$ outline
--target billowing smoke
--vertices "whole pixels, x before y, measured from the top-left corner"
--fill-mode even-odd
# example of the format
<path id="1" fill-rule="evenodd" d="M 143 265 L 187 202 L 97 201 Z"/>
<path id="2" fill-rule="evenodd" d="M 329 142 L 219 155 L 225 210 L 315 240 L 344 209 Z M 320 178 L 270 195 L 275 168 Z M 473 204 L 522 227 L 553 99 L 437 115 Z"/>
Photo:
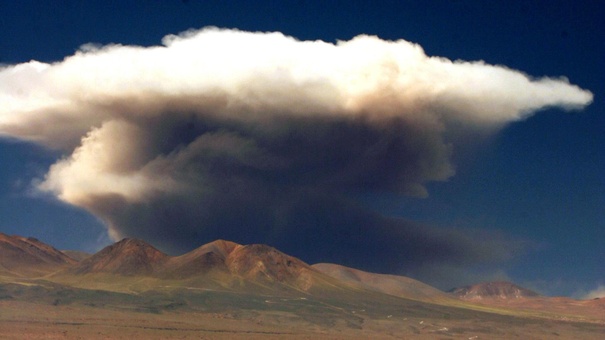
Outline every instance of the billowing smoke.
<path id="1" fill-rule="evenodd" d="M 456 147 L 456 135 L 483 134 L 548 107 L 581 108 L 592 102 L 592 94 L 560 78 L 533 78 L 506 67 L 427 56 L 420 46 L 403 40 L 387 41 L 364 35 L 334 44 L 321 41 L 300 41 L 279 33 L 256 33 L 210 28 L 165 37 L 161 46 L 86 45 L 62 61 L 50 64 L 33 61 L 0 69 L 0 135 L 28 141 L 63 151 L 66 156 L 55 163 L 37 185 L 40 190 L 56 195 L 60 200 L 84 208 L 104 221 L 114 240 L 124 236 L 141 237 L 168 251 L 182 252 L 219 237 L 245 243 L 266 242 L 311 262 L 328 261 L 383 271 L 411 270 L 420 263 L 470 263 L 508 259 L 517 248 L 502 237 L 494 236 L 494 244 L 482 247 L 461 232 L 448 231 L 385 217 L 365 208 L 354 198 L 367 193 L 392 193 L 427 196 L 426 182 L 448 180 L 455 172 L 450 158 Z"/>

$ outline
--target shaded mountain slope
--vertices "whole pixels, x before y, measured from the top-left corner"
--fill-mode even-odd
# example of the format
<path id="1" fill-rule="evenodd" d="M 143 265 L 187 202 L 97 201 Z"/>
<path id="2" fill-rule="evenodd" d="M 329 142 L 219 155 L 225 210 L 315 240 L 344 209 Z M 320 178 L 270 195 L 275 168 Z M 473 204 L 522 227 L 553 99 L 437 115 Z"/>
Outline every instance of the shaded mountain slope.
<path id="1" fill-rule="evenodd" d="M 71 250 L 61 250 L 61 252 L 73 259 L 79 262 L 87 258 L 92 256 L 94 254 L 87 253 L 87 252 Z"/>
<path id="2" fill-rule="evenodd" d="M 344 298 L 349 294 L 357 294 L 360 288 L 334 278 L 322 273 L 299 259 L 286 254 L 270 246 L 258 244 L 236 247 L 229 255 L 225 262 L 232 274 L 249 282 L 275 291 L 275 287 L 286 291 L 290 289 L 291 293 L 303 292 L 317 296 L 328 296 Z"/>
<path id="3" fill-rule="evenodd" d="M 274 248 L 265 245 L 255 244 L 235 248 L 226 259 L 226 263 L 231 273 L 252 281 L 271 282 L 275 282 L 288 284 L 307 291 L 312 286 L 311 277 L 313 271 L 309 265 L 296 258 L 285 254 Z"/>
<path id="4" fill-rule="evenodd" d="M 10 236 L 0 232 L 0 274 L 5 275 L 21 277 L 28 277 L 44 275 L 55 271 L 63 267 L 75 264 L 77 261 L 58 250 L 33 238 L 29 238 L 18 236 Z"/>
<path id="5" fill-rule="evenodd" d="M 364 288 L 392 295 L 410 299 L 434 302 L 444 302 L 453 300 L 451 296 L 435 288 L 416 280 L 402 276 L 371 273 L 335 264 L 325 263 L 311 265 L 313 268 L 323 273 L 341 281 L 358 285 Z"/>

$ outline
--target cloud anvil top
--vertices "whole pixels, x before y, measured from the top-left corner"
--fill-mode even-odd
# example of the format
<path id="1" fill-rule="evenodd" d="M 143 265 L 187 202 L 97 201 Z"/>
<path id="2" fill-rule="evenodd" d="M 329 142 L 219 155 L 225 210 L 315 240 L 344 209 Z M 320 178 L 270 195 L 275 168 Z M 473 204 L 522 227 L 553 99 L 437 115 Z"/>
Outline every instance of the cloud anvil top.
<path id="1" fill-rule="evenodd" d="M 439 231 L 379 215 L 355 201 L 353 193 L 389 192 L 426 197 L 428 182 L 448 180 L 455 172 L 451 157 L 458 144 L 457 136 L 492 133 L 506 124 L 524 118 L 544 108 L 580 109 L 592 102 L 592 94 L 562 78 L 534 78 L 516 70 L 479 61 L 456 61 L 426 55 L 419 45 L 403 40 L 386 41 L 374 36 L 360 35 L 347 42 L 300 41 L 279 33 L 265 33 L 207 28 L 164 37 L 161 46 L 85 45 L 75 54 L 55 63 L 31 62 L 0 68 L 0 135 L 28 141 L 62 151 L 66 155 L 52 166 L 36 188 L 72 205 L 84 208 L 104 221 L 112 238 L 143 237 L 165 249 L 176 251 L 192 248 L 202 240 L 225 238 L 247 243 L 265 242 L 295 253 L 301 242 L 313 243 L 314 236 L 335 240 L 342 250 L 353 250 L 362 245 L 369 250 L 390 255 L 394 263 L 375 264 L 385 271 L 416 263 L 459 263 L 482 257 L 486 262 L 506 258 L 514 251 L 509 240 L 494 238 L 498 245 L 488 249 L 456 231 Z M 336 254 L 326 248 L 317 250 L 317 260 L 355 265 L 359 259 L 346 253 Z M 349 263 L 336 257 L 349 257 Z"/>
<path id="2" fill-rule="evenodd" d="M 83 134 L 107 119 L 127 119 L 136 114 L 147 116 L 160 114 L 171 108 L 196 111 L 200 116 L 209 108 L 240 119 L 254 112 L 331 115 L 370 115 L 379 118 L 391 115 L 407 117 L 447 115 L 447 118 L 475 122 L 502 123 L 521 118 L 546 106 L 581 107 L 591 102 L 592 94 L 571 84 L 564 78 L 555 79 L 549 78 L 534 79 L 520 72 L 479 62 L 450 61 L 444 58 L 426 56 L 420 46 L 403 40 L 385 41 L 373 36 L 361 35 L 349 41 L 340 41 L 335 44 L 318 41 L 299 41 L 278 33 L 256 33 L 209 28 L 165 37 L 162 46 L 145 47 L 114 45 L 101 46 L 85 45 L 74 55 L 52 65 L 35 61 L 6 67 L 0 73 L 0 94 L 4 107 L 0 112 L 3 133 L 65 147 L 73 147 L 56 134 L 33 127 L 26 129 L 26 121 L 68 118 L 78 121 L 66 131 L 69 136 Z"/>

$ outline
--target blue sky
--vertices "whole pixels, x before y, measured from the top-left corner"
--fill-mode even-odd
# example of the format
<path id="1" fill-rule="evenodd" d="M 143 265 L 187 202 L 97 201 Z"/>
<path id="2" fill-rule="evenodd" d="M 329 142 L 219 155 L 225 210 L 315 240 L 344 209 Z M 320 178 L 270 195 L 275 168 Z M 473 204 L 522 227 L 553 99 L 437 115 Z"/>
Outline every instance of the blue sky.
<path id="1" fill-rule="evenodd" d="M 545 109 L 524 120 L 513 122 L 489 136 L 470 136 L 461 148 L 455 148 L 451 159 L 457 173 L 446 181 L 429 181 L 427 199 L 378 190 L 354 194 L 357 203 L 384 216 L 397 217 L 442 230 L 466 232 L 479 243 L 484 241 L 476 231 L 481 230 L 520 249 L 508 258 L 500 258 L 494 263 L 473 263 L 475 274 L 466 276 L 467 280 L 504 277 L 546 293 L 578 296 L 605 283 L 605 208 L 605 119 L 603 102 L 605 53 L 603 42 L 605 28 L 601 19 L 605 13 L 604 6 L 596 1 L 538 1 L 529 3 L 501 1 L 428 1 L 421 4 L 409 1 L 339 1 L 317 2 L 304 1 L 262 2 L 198 1 L 153 1 L 95 2 L 60 1 L 52 2 L 21 1 L 0 4 L 0 64 L 11 65 L 30 61 L 55 62 L 71 55 L 85 43 L 150 46 L 159 44 L 165 35 L 208 26 L 254 31 L 278 31 L 301 40 L 348 40 L 360 34 L 376 35 L 385 40 L 404 39 L 421 45 L 427 55 L 506 66 L 533 76 L 567 77 L 570 82 L 594 93 L 594 102 L 581 111 L 568 112 L 558 109 Z M 10 234 L 30 235 L 61 248 L 95 251 L 111 242 L 101 221 L 89 212 L 35 192 L 31 182 L 44 177 L 52 163 L 69 154 L 9 138 L 0 139 L 0 231 Z M 331 243 L 325 240 L 312 245 L 292 245 L 284 249 L 310 262 L 317 259 L 314 247 Z M 419 271 L 394 270 L 390 267 L 375 270 L 409 274 L 446 288 L 447 280 Z M 363 269 L 373 269 L 370 260 Z"/>

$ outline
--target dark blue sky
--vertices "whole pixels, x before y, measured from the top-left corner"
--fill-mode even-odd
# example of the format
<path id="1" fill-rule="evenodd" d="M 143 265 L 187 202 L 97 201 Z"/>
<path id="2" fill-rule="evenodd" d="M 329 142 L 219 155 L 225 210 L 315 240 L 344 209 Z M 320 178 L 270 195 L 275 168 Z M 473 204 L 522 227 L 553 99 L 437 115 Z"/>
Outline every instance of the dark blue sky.
<path id="1" fill-rule="evenodd" d="M 302 40 L 347 40 L 361 33 L 376 35 L 383 39 L 403 39 L 420 44 L 428 55 L 442 56 L 454 60 L 482 60 L 520 70 L 532 76 L 566 76 L 573 83 L 594 93 L 594 102 L 583 111 L 569 113 L 558 110 L 546 110 L 526 120 L 511 124 L 488 140 L 468 141 L 472 148 L 463 154 L 453 154 L 458 173 L 448 181 L 429 184 L 429 198 L 421 199 L 379 193 L 361 197 L 363 201 L 379 212 L 445 228 L 471 227 L 498 231 L 528 244 L 528 251 L 503 266 L 510 279 L 551 294 L 578 295 L 605 283 L 605 106 L 601 96 L 605 91 L 605 23 L 605 5 L 598 1 L 314 1 L 251 2 L 253 1 L 20 1 L 0 3 L 0 64 L 14 64 L 34 60 L 52 62 L 73 54 L 81 44 L 92 42 L 101 44 L 116 43 L 148 46 L 159 44 L 162 36 L 208 25 L 254 31 L 279 31 Z M 20 142 L 0 139 L 0 231 L 9 234 L 32 235 L 57 247 L 95 251 L 109 242 L 101 223 L 87 212 L 32 194 L 29 187 L 32 180 L 43 176 L 61 154 Z"/>

